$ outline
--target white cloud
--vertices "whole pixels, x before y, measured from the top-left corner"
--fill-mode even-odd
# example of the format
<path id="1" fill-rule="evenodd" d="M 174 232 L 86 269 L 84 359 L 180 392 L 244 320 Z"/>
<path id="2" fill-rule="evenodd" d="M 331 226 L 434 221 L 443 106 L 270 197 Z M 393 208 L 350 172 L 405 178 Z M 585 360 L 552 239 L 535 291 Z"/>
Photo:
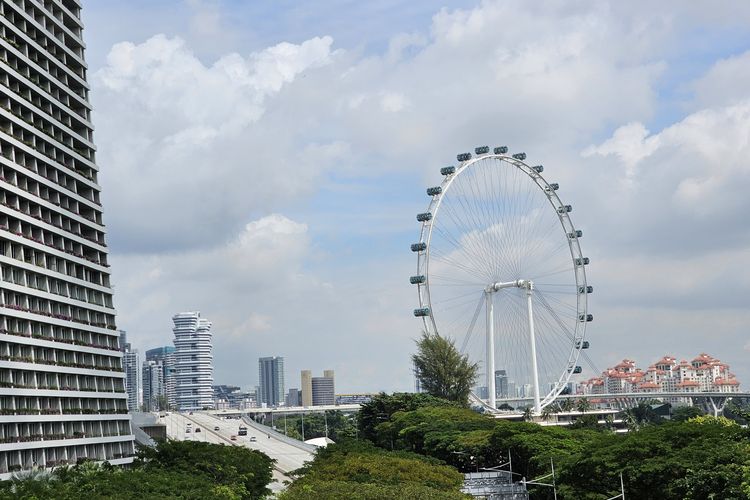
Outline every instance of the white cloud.
<path id="1" fill-rule="evenodd" d="M 640 161 L 649 156 L 659 148 L 659 136 L 649 136 L 649 132 L 643 124 L 635 122 L 621 127 L 616 130 L 611 138 L 598 146 L 591 146 L 583 151 L 583 156 L 586 157 L 597 154 L 602 156 L 606 156 L 611 154 L 617 156 L 626 167 L 626 176 L 629 178 L 635 174 L 635 167 Z"/>
<path id="2" fill-rule="evenodd" d="M 342 363 L 349 388 L 410 388 L 408 356 L 420 326 L 408 315 L 416 299 L 404 280 L 414 265 L 407 247 L 413 237 L 403 232 L 425 201 L 422 186 L 413 186 L 415 177 L 430 185 L 439 180 L 437 169 L 471 146 L 508 144 L 513 152 L 526 150 L 532 163 L 545 163 L 545 176 L 561 185 L 560 195 L 575 206 L 574 219 L 585 231 L 584 249 L 592 257 L 591 276 L 603 309 L 596 317 L 627 318 L 611 305 L 626 299 L 640 315 L 655 303 L 663 305 L 658 324 L 635 334 L 635 341 L 653 337 L 673 319 L 682 328 L 691 328 L 679 303 L 719 307 L 701 286 L 711 275 L 680 270 L 719 268 L 722 277 L 733 276 L 738 294 L 748 288 L 743 273 L 730 273 L 750 246 L 744 216 L 748 211 L 748 102 L 743 85 L 748 54 L 722 60 L 692 86 L 696 96 L 689 115 L 662 130 L 647 131 L 666 120 L 660 114 L 665 81 L 681 74 L 673 68 L 688 33 L 707 19 L 718 28 L 747 20 L 747 11 L 710 4 L 648 4 L 547 2 L 540 4 L 519 1 L 483 2 L 473 9 L 442 10 L 434 15 L 429 32 L 396 35 L 381 54 L 335 48 L 331 36 L 321 36 L 297 43 L 277 43 L 249 54 L 235 49 L 208 61 L 196 55 L 200 43 L 160 34 L 142 43 L 121 42 L 112 48 L 105 67 L 91 73 L 105 212 L 110 232 L 120 324 L 149 346 L 170 340 L 169 316 L 180 309 L 200 309 L 216 324 L 221 380 L 249 383 L 256 375 L 242 373 L 249 359 L 261 354 L 286 354 L 291 366 Z M 217 3 L 192 0 L 195 19 L 205 14 L 215 47 L 228 45 L 224 12 L 216 12 Z M 667 281 L 663 296 L 636 292 L 648 278 Z M 347 198 L 339 204 L 323 199 L 324 213 L 319 212 L 322 191 Z M 362 194 L 350 189 L 350 183 L 373 187 Z M 685 334 L 698 343 L 699 327 Z M 721 325 L 737 337 L 727 318 Z M 606 329 L 619 327 L 605 318 Z"/>
<path id="3" fill-rule="evenodd" d="M 717 61 L 705 75 L 690 85 L 695 94 L 694 104 L 701 107 L 728 105 L 750 98 L 750 90 L 746 84 L 750 79 L 750 50 L 741 54 Z"/>

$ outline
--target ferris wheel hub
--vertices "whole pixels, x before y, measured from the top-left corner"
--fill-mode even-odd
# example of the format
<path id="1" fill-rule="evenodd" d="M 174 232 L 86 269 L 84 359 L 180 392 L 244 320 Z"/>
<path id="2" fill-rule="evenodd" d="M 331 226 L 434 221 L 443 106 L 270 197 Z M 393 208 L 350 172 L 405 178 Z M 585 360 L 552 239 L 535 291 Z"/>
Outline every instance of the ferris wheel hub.
<path id="1" fill-rule="evenodd" d="M 532 291 L 534 286 L 533 281 L 529 280 L 523 280 L 519 279 L 514 281 L 508 282 L 496 282 L 489 285 L 485 288 L 485 293 L 491 293 L 496 292 L 502 289 L 511 288 L 520 288 L 525 289 L 529 292 Z"/>

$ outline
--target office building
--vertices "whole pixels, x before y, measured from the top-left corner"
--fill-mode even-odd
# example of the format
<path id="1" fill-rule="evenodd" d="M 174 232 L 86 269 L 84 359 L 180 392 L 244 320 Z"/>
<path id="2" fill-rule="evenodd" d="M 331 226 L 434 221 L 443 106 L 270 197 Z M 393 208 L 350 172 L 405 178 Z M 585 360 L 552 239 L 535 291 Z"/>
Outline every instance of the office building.
<path id="1" fill-rule="evenodd" d="M 290 388 L 288 391 L 285 402 L 287 407 L 297 407 L 301 406 L 301 391 L 296 388 Z"/>
<path id="2" fill-rule="evenodd" d="M 120 464 L 132 462 L 133 444 L 122 360 L 115 317 L 96 159 L 79 1 L 0 0 L 0 209 L 0 355 L 0 441 L 0 479 L 7 479 L 11 472 L 74 463 L 84 458 Z"/>
<path id="3" fill-rule="evenodd" d="M 175 391 L 176 407 L 181 411 L 187 411 L 213 408 L 213 364 L 211 322 L 201 317 L 200 312 L 183 312 L 173 316 L 174 327 L 175 363 Z"/>
<path id="4" fill-rule="evenodd" d="M 508 387 L 508 379 L 506 370 L 495 370 L 495 384 L 496 398 L 509 398 Z"/>
<path id="5" fill-rule="evenodd" d="M 284 371 L 284 358 L 279 356 L 259 358 L 259 403 L 264 404 L 268 407 L 275 407 L 284 403 L 285 390 Z"/>
<path id="6" fill-rule="evenodd" d="M 322 377 L 312 377 L 312 372 L 304 369 L 301 373 L 301 400 L 302 406 L 309 407 L 309 406 L 334 405 L 336 400 L 335 395 L 334 370 L 325 370 Z"/>
<path id="7" fill-rule="evenodd" d="M 334 405 L 335 403 L 335 395 L 334 372 L 333 370 L 325 370 L 323 377 L 312 377 L 312 394 L 313 406 Z"/>
<path id="8" fill-rule="evenodd" d="M 147 360 L 143 362 L 142 372 L 143 406 L 143 411 L 154 411 L 165 410 L 167 405 L 166 399 L 164 379 L 164 368 L 160 361 L 151 360 Z"/>
<path id="9" fill-rule="evenodd" d="M 126 375 L 125 385 L 127 397 L 127 407 L 130 412 L 140 411 L 140 376 L 139 355 L 138 350 L 132 349 L 131 344 L 127 342 L 127 332 L 120 330 L 120 347 L 123 353 L 123 365 Z"/>

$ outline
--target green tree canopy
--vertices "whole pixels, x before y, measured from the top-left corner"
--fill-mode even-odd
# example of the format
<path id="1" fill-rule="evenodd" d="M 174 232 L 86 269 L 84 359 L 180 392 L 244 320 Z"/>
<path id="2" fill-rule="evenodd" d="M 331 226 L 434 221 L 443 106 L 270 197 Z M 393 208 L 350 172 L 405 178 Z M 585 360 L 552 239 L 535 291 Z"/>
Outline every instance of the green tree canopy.
<path id="1" fill-rule="evenodd" d="M 25 474 L 18 479 L 0 482 L 0 498 L 44 500 L 48 499 L 63 500 L 96 499 L 111 500 L 150 499 L 219 500 L 245 500 L 265 498 L 271 491 L 266 487 L 271 480 L 271 468 L 273 461 L 263 453 L 242 447 L 228 446 L 189 441 L 179 442 L 168 441 L 159 443 L 156 448 L 143 450 L 139 459 L 128 469 L 88 461 L 74 466 L 57 468 L 51 473 Z"/>
<path id="2" fill-rule="evenodd" d="M 424 332 L 417 342 L 417 353 L 411 356 L 415 367 L 416 375 L 425 391 L 433 396 L 457 402 L 463 405 L 467 404 L 470 391 L 477 377 L 478 365 L 470 362 L 467 355 L 462 355 L 456 348 L 453 341 L 438 334 L 431 334 Z"/>
<path id="3" fill-rule="evenodd" d="M 384 436 L 378 426 L 385 423 L 389 423 L 393 414 L 402 411 L 412 411 L 424 407 L 458 407 L 457 404 L 444 399 L 437 398 L 428 394 L 420 393 L 395 393 L 391 395 L 381 393 L 373 397 L 371 401 L 362 405 L 357 415 L 357 422 L 360 436 L 386 448 L 390 441 L 390 436 Z"/>
<path id="4" fill-rule="evenodd" d="M 318 499 L 426 499 L 450 500 L 467 498 L 459 492 L 463 479 L 462 474 L 436 460 L 416 454 L 403 452 L 390 452 L 377 448 L 365 441 L 345 441 L 319 450 L 314 460 L 295 473 L 298 477 L 281 496 L 279 500 Z"/>

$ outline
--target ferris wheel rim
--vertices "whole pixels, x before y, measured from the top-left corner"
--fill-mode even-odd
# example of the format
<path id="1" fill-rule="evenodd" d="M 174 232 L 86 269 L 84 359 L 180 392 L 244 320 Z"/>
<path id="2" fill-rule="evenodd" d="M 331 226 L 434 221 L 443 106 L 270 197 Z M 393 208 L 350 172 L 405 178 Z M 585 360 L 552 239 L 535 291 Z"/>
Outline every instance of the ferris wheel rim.
<path id="1" fill-rule="evenodd" d="M 433 232 L 438 220 L 443 199 L 453 183 L 472 166 L 483 160 L 495 160 L 507 163 L 524 174 L 542 190 L 553 209 L 564 232 L 569 231 L 575 233 L 576 229 L 568 212 L 562 212 L 556 209 L 565 206 L 556 191 L 548 181 L 537 171 L 520 159 L 508 154 L 488 153 L 475 155 L 459 163 L 453 172 L 446 175 L 440 184 L 438 194 L 432 195 L 428 210 L 430 218 L 421 222 L 420 243 L 427 245 L 424 251 L 417 252 L 417 274 L 423 272 L 424 282 L 418 285 L 418 293 L 420 308 L 426 308 L 428 312 L 422 319 L 426 332 L 439 333 L 431 298 L 429 271 Z M 586 325 L 585 320 L 581 325 L 576 327 L 566 366 L 555 381 L 555 385 L 541 400 L 541 407 L 547 406 L 561 393 L 569 381 L 577 364 L 584 344 Z M 579 238 L 566 238 L 571 258 L 571 268 L 574 272 L 576 289 L 588 289 L 585 265 L 576 265 L 584 260 Z M 576 315 L 586 317 L 588 313 L 588 293 L 579 293 L 576 300 Z"/>

